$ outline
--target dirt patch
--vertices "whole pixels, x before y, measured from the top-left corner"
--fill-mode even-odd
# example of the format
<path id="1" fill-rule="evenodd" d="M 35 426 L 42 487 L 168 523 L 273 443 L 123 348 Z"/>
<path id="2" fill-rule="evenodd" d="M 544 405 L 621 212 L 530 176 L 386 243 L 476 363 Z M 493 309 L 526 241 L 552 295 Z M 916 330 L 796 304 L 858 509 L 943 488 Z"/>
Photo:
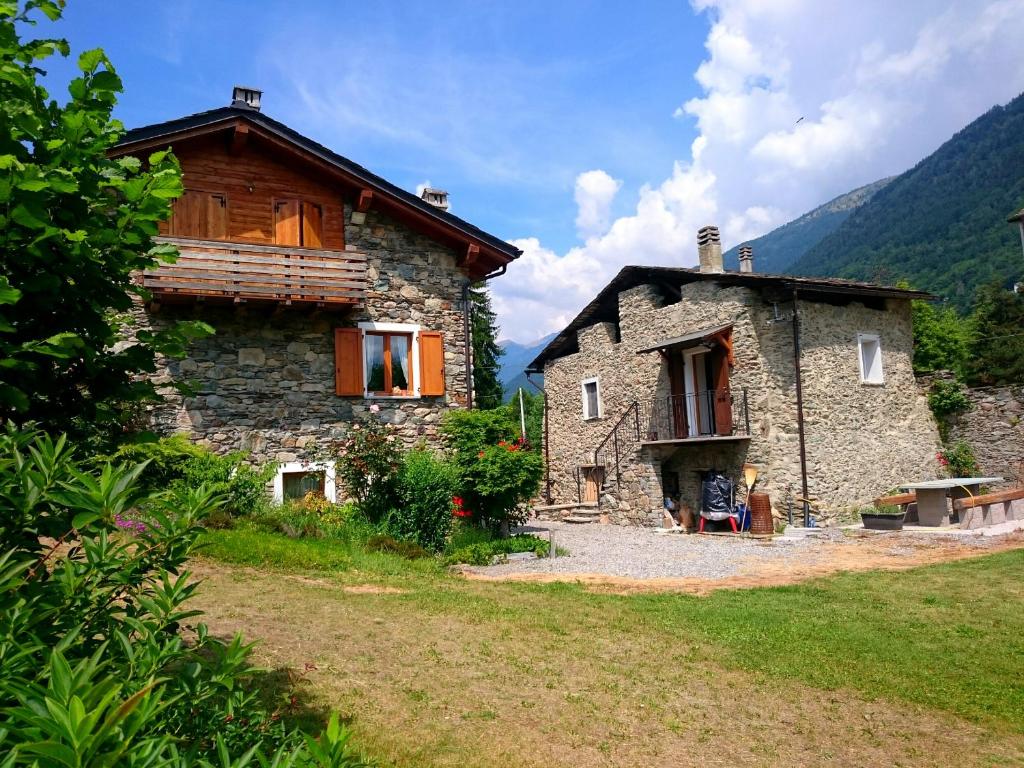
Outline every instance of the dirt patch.
<path id="1" fill-rule="evenodd" d="M 351 585 L 342 587 L 342 591 L 349 594 L 386 594 L 390 595 L 399 594 L 404 594 L 408 591 L 394 587 L 385 586 L 370 584 L 361 584 L 359 585 Z"/>
<path id="2" fill-rule="evenodd" d="M 836 573 L 875 570 L 902 570 L 933 564 L 966 559 L 1024 547 L 1024 532 L 993 539 L 942 538 L 932 535 L 881 536 L 872 534 L 860 534 L 841 542 L 821 541 L 811 557 L 781 560 L 745 559 L 740 574 L 717 578 L 660 578 L 638 579 L 595 573 L 574 573 L 568 572 L 487 574 L 467 570 L 459 571 L 466 579 L 477 581 L 504 581 L 538 583 L 568 582 L 586 585 L 592 591 L 617 594 L 652 592 L 673 592 L 704 595 L 717 590 L 789 585 Z"/>

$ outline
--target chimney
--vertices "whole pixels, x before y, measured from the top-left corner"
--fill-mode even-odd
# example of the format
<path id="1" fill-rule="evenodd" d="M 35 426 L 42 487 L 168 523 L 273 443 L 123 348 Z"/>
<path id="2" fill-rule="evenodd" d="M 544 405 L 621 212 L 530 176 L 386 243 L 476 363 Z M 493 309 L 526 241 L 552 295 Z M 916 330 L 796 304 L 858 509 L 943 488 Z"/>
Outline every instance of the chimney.
<path id="1" fill-rule="evenodd" d="M 753 273 L 753 256 L 752 247 L 748 245 L 740 246 L 739 253 L 739 267 L 741 273 Z"/>
<path id="2" fill-rule="evenodd" d="M 442 210 L 447 211 L 449 207 L 448 196 L 448 192 L 437 188 L 425 187 L 421 193 L 421 199 Z"/>
<path id="3" fill-rule="evenodd" d="M 246 108 L 255 111 L 260 111 L 262 90 L 235 85 L 233 89 L 232 101 L 230 106 L 238 108 Z"/>
<path id="4" fill-rule="evenodd" d="M 698 232 L 697 239 L 698 244 L 699 270 L 703 273 L 722 273 L 724 269 L 719 231 L 717 226 L 710 225 L 702 227 Z"/>

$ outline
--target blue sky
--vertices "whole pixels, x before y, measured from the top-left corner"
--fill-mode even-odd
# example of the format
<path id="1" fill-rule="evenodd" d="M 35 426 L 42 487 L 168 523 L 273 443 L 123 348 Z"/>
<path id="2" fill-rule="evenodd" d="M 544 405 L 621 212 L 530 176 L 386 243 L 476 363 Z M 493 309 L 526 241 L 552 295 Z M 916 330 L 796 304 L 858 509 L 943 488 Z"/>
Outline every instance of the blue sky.
<path id="1" fill-rule="evenodd" d="M 525 343 L 560 328 L 625 264 L 693 265 L 697 227 L 716 222 L 727 246 L 770 230 L 838 194 L 911 166 L 983 111 L 1024 91 L 1024 0 L 694 0 L 514 2 L 331 2 L 72 0 L 57 31 L 77 50 L 104 47 L 126 83 L 118 115 L 129 128 L 227 104 L 233 83 L 263 88 L 265 112 L 412 191 L 424 181 L 450 190 L 453 212 L 525 249 L 523 257 L 492 288 L 503 336 Z M 70 72 L 67 63 L 51 66 L 55 84 Z"/>

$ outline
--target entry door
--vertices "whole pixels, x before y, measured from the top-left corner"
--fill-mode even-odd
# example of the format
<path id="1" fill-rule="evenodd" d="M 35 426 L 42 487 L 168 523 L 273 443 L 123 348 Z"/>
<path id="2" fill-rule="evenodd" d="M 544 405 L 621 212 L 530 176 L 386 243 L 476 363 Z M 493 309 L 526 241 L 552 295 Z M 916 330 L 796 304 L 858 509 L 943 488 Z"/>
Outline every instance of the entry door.
<path id="1" fill-rule="evenodd" d="M 687 353 L 685 359 L 686 407 L 689 437 L 714 434 L 713 387 L 710 382 L 709 375 L 708 354 L 706 350 L 695 350 Z"/>
<path id="2" fill-rule="evenodd" d="M 604 476 L 604 467 L 590 467 L 585 470 L 584 502 L 595 502 L 599 501 L 599 495 Z"/>

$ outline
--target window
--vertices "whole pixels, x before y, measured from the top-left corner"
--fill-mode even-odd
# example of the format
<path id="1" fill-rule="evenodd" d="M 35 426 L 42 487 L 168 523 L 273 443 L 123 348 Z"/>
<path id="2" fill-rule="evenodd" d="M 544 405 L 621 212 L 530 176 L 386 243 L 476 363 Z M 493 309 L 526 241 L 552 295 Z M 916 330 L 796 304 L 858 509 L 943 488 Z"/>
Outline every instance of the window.
<path id="1" fill-rule="evenodd" d="M 168 234 L 173 237 L 219 240 L 228 239 L 228 220 L 227 197 L 222 193 L 214 193 L 188 189 L 173 203 L 172 214 L 168 221 Z"/>
<path id="2" fill-rule="evenodd" d="M 301 499 L 308 492 L 319 493 L 332 503 L 337 501 L 335 468 L 333 463 L 323 462 L 291 462 L 279 465 L 274 481 L 273 500 L 279 504 L 290 499 Z"/>
<path id="3" fill-rule="evenodd" d="M 882 353 L 879 334 L 872 334 L 860 333 L 857 338 L 858 342 L 860 374 L 861 383 L 879 385 L 884 383 Z"/>
<path id="4" fill-rule="evenodd" d="M 595 377 L 581 382 L 583 413 L 584 420 L 587 420 L 600 418 L 601 414 L 599 387 L 598 378 Z"/>
<path id="5" fill-rule="evenodd" d="M 276 244 L 312 248 L 323 248 L 323 208 L 320 204 L 292 199 L 283 200 L 279 199 L 274 201 L 274 235 Z"/>
<path id="6" fill-rule="evenodd" d="M 335 328 L 336 394 L 343 396 L 355 396 L 375 398 L 391 397 L 404 398 L 441 396 L 445 394 L 444 349 L 442 333 L 424 330 L 415 325 L 388 323 L 363 322 L 355 328 Z"/>

